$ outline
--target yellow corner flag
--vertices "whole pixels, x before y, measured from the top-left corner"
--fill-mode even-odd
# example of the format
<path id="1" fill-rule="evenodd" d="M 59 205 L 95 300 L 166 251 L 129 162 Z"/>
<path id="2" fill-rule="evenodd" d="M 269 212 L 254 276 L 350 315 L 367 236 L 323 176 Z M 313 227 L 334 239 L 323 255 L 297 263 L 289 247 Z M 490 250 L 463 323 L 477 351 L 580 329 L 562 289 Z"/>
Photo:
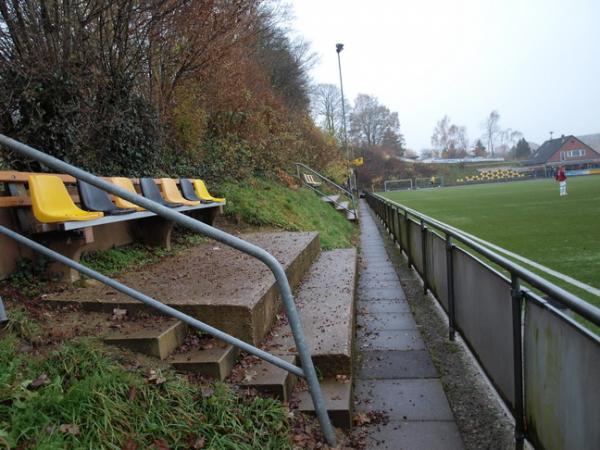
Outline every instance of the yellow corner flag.
<path id="1" fill-rule="evenodd" d="M 364 160 L 362 156 L 351 161 L 351 164 L 354 166 L 358 167 L 363 165 L 364 164 Z"/>

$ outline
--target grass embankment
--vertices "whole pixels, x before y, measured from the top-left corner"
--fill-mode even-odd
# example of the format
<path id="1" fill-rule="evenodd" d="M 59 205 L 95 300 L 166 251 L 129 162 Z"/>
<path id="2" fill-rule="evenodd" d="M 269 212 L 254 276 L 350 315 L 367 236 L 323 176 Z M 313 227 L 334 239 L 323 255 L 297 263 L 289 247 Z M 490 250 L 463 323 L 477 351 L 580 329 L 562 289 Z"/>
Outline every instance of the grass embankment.
<path id="1" fill-rule="evenodd" d="M 249 226 L 253 229 L 264 227 L 268 229 L 278 229 L 292 231 L 319 231 L 322 249 L 346 248 L 352 246 L 357 232 L 357 227 L 348 221 L 345 216 L 330 205 L 320 200 L 314 192 L 304 188 L 289 188 L 277 183 L 260 179 L 252 179 L 239 183 L 225 183 L 218 190 L 218 195 L 223 195 L 228 200 L 224 210 L 225 219 L 238 225 Z M 91 268 L 109 276 L 115 275 L 124 270 L 132 270 L 158 261 L 166 256 L 175 254 L 191 246 L 200 244 L 206 240 L 203 236 L 181 229 L 176 229 L 172 241 L 172 249 L 168 251 L 158 248 L 149 248 L 140 244 L 136 244 L 85 254 L 82 258 L 82 262 Z"/>
<path id="2" fill-rule="evenodd" d="M 225 384 L 193 384 L 169 371 L 149 370 L 132 361 L 125 360 L 122 353 L 111 354 L 101 344 L 89 339 L 77 339 L 55 345 L 44 342 L 44 334 L 36 323 L 32 322 L 22 310 L 11 309 L 11 321 L 2 333 L 0 344 L 0 445 L 7 448 L 63 449 L 198 449 L 202 448 L 229 449 L 269 449 L 292 448 L 291 428 L 288 417 L 289 411 L 280 402 L 255 396 L 237 394 Z"/>
<path id="3" fill-rule="evenodd" d="M 597 222 L 600 215 L 600 176 L 569 178 L 567 197 L 559 198 L 558 185 L 552 180 L 530 181 L 458 187 L 443 189 L 408 191 L 383 194 L 393 200 L 438 219 L 474 235 L 594 287 L 600 289 L 600 227 Z M 537 270 L 532 269 L 564 288 L 600 306 L 600 298 L 572 286 Z"/>
<path id="4" fill-rule="evenodd" d="M 335 210 L 331 205 L 324 202 L 311 190 L 304 188 L 289 188 L 274 182 L 256 178 L 238 183 L 226 183 L 221 186 L 219 193 L 227 198 L 227 204 L 224 210 L 226 217 L 236 222 L 259 227 L 263 226 L 292 231 L 319 231 L 322 249 L 345 248 L 352 246 L 357 227 L 347 220 L 345 214 Z"/>

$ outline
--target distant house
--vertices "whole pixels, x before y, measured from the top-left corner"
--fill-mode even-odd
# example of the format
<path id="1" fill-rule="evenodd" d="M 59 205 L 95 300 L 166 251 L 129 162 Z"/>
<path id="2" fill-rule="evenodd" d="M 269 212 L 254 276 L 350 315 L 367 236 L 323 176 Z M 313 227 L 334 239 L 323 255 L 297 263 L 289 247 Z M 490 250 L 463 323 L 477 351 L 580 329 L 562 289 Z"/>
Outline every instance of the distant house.
<path id="1" fill-rule="evenodd" d="M 589 164 L 595 165 L 600 163 L 600 134 L 595 134 L 576 137 L 571 135 L 545 141 L 533 154 L 530 160 L 525 162 L 526 165 L 537 166 L 556 166 L 560 165 L 571 166 L 583 166 Z"/>

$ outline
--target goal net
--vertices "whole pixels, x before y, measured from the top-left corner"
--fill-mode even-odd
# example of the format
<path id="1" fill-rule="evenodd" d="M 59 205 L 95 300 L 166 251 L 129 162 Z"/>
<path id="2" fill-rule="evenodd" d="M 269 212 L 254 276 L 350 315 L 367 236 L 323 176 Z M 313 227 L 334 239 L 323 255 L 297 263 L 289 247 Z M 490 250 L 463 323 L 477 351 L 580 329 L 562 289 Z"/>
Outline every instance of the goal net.
<path id="1" fill-rule="evenodd" d="M 400 179 L 396 180 L 386 180 L 384 183 L 384 189 L 386 192 L 389 191 L 408 190 L 413 189 L 413 184 L 412 179 Z"/>
<path id="2" fill-rule="evenodd" d="M 444 181 L 443 177 L 439 176 L 431 176 L 433 177 L 415 178 L 415 185 L 416 189 L 435 188 L 444 186 Z"/>

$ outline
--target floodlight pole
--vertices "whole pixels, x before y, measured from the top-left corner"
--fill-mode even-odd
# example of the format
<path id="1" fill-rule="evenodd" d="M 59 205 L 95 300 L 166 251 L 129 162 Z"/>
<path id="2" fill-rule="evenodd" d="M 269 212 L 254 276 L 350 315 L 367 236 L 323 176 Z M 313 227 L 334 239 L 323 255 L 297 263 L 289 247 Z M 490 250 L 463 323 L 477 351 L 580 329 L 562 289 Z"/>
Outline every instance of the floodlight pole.
<path id="1" fill-rule="evenodd" d="M 345 107 L 345 101 L 344 96 L 342 75 L 341 62 L 340 54 L 344 47 L 344 44 L 340 43 L 336 43 L 336 49 L 338 60 L 338 64 L 340 84 L 341 97 L 342 105 L 342 116 L 343 132 L 343 145 L 347 160 L 347 166 L 349 174 L 349 178 L 348 179 L 350 183 L 349 187 L 351 192 L 353 191 L 352 186 L 352 175 L 350 165 L 351 156 L 349 152 L 347 136 L 346 118 Z"/>

